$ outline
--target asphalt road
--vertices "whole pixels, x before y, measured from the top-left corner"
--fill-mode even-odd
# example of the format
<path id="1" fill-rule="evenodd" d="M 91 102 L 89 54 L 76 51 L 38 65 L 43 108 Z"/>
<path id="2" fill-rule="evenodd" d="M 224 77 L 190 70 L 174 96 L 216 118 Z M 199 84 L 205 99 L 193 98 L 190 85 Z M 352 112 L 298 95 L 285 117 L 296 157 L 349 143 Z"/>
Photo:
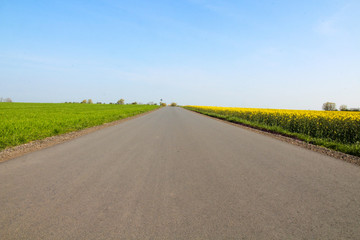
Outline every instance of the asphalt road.
<path id="1" fill-rule="evenodd" d="M 198 239 L 360 239 L 360 167 L 231 125 L 179 108 L 166 107 L 157 111 L 58 145 L 17 158 L 0 164 L 0 239 Z"/>

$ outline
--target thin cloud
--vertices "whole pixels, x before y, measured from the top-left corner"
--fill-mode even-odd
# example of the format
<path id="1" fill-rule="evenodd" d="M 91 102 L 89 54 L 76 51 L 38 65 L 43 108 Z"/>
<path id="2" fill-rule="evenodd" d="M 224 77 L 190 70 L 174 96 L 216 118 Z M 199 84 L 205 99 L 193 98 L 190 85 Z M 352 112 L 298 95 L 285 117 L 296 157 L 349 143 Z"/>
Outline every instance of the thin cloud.
<path id="1" fill-rule="evenodd" d="M 322 35 L 331 35 L 329 36 L 341 34 L 344 30 L 342 27 L 342 25 L 347 14 L 351 9 L 352 6 L 349 3 L 341 8 L 333 14 L 331 16 L 325 17 L 321 19 L 316 23 L 314 28 L 315 32 L 316 32 Z"/>
<path id="2" fill-rule="evenodd" d="M 316 31 L 317 32 L 323 35 L 334 35 L 339 32 L 339 30 L 336 26 L 336 21 L 333 19 L 326 19 L 328 20 L 323 20 L 319 23 L 317 24 L 315 29 Z"/>

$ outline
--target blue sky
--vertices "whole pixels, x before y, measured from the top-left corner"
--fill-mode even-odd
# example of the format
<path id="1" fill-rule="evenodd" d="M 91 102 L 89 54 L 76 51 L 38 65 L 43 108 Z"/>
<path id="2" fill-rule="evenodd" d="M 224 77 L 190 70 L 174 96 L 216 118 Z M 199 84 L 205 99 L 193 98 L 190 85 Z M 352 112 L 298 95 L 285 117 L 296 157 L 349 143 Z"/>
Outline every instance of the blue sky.
<path id="1" fill-rule="evenodd" d="M 304 0 L 300 1 L 276 0 L 229 1 L 223 0 L 159 0 L 155 1 L 117 0 L 28 1 L 2 0 L 0 6 L 0 97 L 11 97 L 14 101 L 27 102 L 54 102 L 77 101 L 90 98 L 94 101 L 115 102 L 122 97 L 128 102 L 136 101 L 146 103 L 151 101 L 158 102 L 160 98 L 167 102 L 196 105 L 304 109 L 320 109 L 324 102 L 328 101 L 360 108 L 360 0 Z"/>

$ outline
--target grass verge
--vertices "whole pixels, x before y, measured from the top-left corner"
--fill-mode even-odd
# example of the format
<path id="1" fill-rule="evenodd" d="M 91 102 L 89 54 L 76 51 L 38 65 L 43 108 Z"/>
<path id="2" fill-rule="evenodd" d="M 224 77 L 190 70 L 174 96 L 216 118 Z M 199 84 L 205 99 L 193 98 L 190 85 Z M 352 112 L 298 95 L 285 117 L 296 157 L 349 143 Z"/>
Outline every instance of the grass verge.
<path id="1" fill-rule="evenodd" d="M 270 126 L 263 124 L 242 119 L 235 116 L 230 116 L 214 113 L 212 113 L 189 107 L 183 107 L 186 109 L 200 113 L 209 116 L 225 120 L 231 122 L 241 124 L 250 127 L 269 132 L 279 134 L 290 137 L 310 143 L 316 145 L 321 146 L 351 155 L 360 157 L 360 144 L 347 144 L 341 143 L 327 139 L 317 138 L 313 137 L 303 134 L 298 133 L 290 132 L 284 129 L 279 126 Z"/>
<path id="2" fill-rule="evenodd" d="M 35 140 L 40 140 L 48 137 L 62 134 L 87 128 L 122 119 L 153 110 L 160 107 L 153 105 L 126 105 L 92 104 L 63 104 L 41 103 L 0 103 L 0 150 L 10 147 L 20 145 Z"/>

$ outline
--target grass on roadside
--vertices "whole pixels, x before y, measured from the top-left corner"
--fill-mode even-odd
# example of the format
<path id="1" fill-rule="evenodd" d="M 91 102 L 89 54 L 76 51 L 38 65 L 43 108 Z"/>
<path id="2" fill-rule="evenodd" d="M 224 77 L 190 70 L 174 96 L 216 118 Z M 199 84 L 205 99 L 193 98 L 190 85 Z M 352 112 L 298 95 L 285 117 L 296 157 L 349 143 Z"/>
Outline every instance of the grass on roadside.
<path id="1" fill-rule="evenodd" d="M 206 115 L 229 121 L 229 122 L 238 123 L 258 129 L 280 134 L 286 136 L 292 137 L 312 144 L 321 146 L 338 151 L 360 157 L 360 142 L 352 143 L 344 143 L 330 139 L 326 138 L 313 137 L 302 133 L 298 133 L 289 131 L 285 129 L 280 126 L 269 126 L 269 125 L 253 121 L 250 121 L 236 116 L 228 115 L 223 114 L 212 111 L 207 111 L 204 109 L 199 108 L 190 106 L 185 106 L 184 108 Z"/>
<path id="2" fill-rule="evenodd" d="M 35 140 L 83 129 L 122 119 L 153 110 L 160 107 L 153 105 L 127 105 L 93 104 L 64 104 L 42 103 L 0 103 L 0 151 L 8 147 L 23 144 Z"/>

